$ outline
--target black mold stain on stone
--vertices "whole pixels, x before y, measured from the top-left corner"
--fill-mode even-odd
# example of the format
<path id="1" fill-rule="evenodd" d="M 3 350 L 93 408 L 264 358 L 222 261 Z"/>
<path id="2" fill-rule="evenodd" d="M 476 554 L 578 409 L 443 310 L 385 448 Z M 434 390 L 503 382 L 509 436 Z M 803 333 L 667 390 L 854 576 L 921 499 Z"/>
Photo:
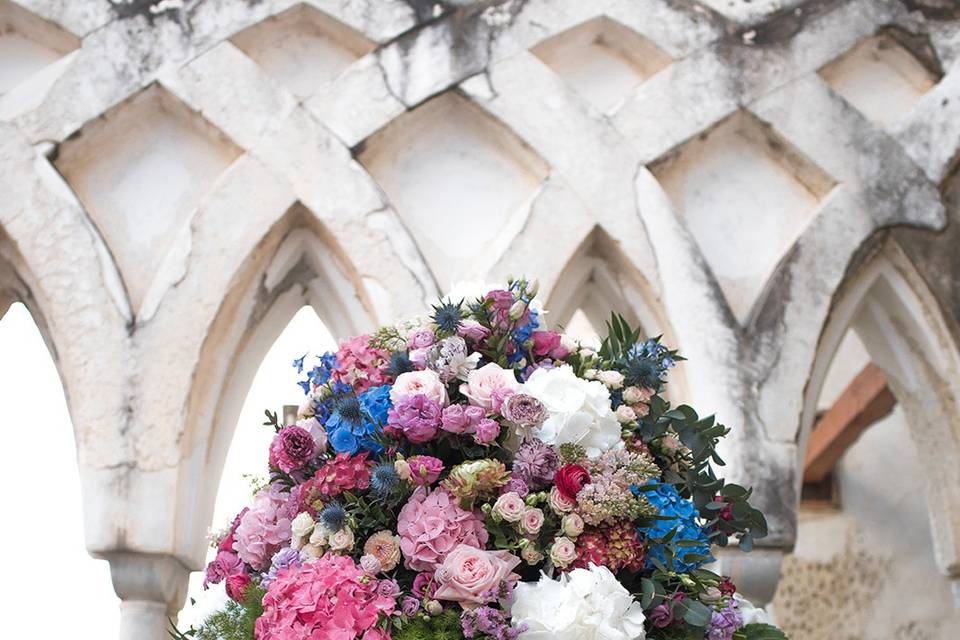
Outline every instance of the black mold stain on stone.
<path id="1" fill-rule="evenodd" d="M 823 15 L 831 12 L 843 4 L 843 0 L 811 0 L 799 6 L 781 9 L 772 13 L 761 22 L 738 29 L 734 34 L 737 41 L 754 46 L 769 46 L 787 43 L 811 21 Z"/>
<path id="2" fill-rule="evenodd" d="M 902 0 L 903 4 L 908 10 L 920 12 L 926 19 L 943 21 L 960 19 L 960 3 L 956 0 Z"/>

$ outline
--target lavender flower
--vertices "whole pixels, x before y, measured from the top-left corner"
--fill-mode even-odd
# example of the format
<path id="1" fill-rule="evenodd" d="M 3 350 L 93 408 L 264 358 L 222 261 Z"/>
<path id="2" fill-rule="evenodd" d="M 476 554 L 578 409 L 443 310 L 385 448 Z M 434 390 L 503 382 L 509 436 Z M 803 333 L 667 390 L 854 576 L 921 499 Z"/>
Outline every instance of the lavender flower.
<path id="1" fill-rule="evenodd" d="M 262 577 L 261 584 L 265 589 L 276 577 L 277 573 L 282 570 L 292 567 L 299 567 L 301 563 L 299 552 L 289 547 L 285 547 L 274 554 L 269 571 Z"/>
<path id="2" fill-rule="evenodd" d="M 736 603 L 731 601 L 727 606 L 719 611 L 713 612 L 707 634 L 707 640 L 732 640 L 734 633 L 743 626 L 743 621 L 737 607 Z"/>
<path id="3" fill-rule="evenodd" d="M 557 455 L 553 448 L 537 439 L 531 439 L 521 445 L 516 452 L 512 470 L 533 489 L 542 488 L 552 482 L 559 463 Z"/>

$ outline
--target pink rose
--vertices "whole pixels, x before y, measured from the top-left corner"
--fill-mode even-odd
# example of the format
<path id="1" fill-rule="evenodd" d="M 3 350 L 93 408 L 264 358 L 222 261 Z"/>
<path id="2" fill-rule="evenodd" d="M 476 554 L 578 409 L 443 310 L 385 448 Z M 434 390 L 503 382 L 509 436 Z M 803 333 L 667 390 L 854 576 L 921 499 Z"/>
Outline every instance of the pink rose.
<path id="1" fill-rule="evenodd" d="M 524 501 L 516 492 L 507 492 L 498 497 L 492 508 L 493 514 L 508 522 L 514 523 L 520 521 L 526 506 Z"/>
<path id="2" fill-rule="evenodd" d="M 243 573 L 244 569 L 243 563 L 236 554 L 230 551 L 219 551 L 214 560 L 207 565 L 205 572 L 205 578 L 203 584 L 204 588 L 207 588 L 209 584 L 217 584 L 233 575 Z"/>
<path id="3" fill-rule="evenodd" d="M 538 534 L 544 523 L 544 514 L 541 509 L 533 507 L 527 507 L 522 515 L 519 523 L 521 532 L 526 535 L 534 536 Z"/>
<path id="4" fill-rule="evenodd" d="M 416 484 L 423 486 L 433 484 L 438 478 L 444 467 L 443 462 L 439 459 L 431 456 L 423 455 L 413 456 L 407 460 L 411 474 L 411 480 Z"/>
<path id="5" fill-rule="evenodd" d="M 506 370 L 494 363 L 490 363 L 480 368 L 472 371 L 468 375 L 467 382 L 460 387 L 460 392 L 469 399 L 471 405 L 482 407 L 487 410 L 491 410 L 493 406 L 492 396 L 493 392 L 499 389 L 510 389 L 516 391 L 520 386 L 512 370 Z"/>
<path id="6" fill-rule="evenodd" d="M 465 339 L 478 342 L 484 340 L 490 335 L 490 331 L 475 320 L 462 320 L 458 326 L 457 333 Z"/>
<path id="7" fill-rule="evenodd" d="M 226 579 L 226 592 L 230 598 L 237 602 L 242 602 L 246 591 L 252 580 L 249 575 L 242 573 L 229 576 Z"/>
<path id="8" fill-rule="evenodd" d="M 511 571 L 521 562 L 519 558 L 504 550 L 492 551 L 481 550 L 461 543 L 445 558 L 442 566 L 446 580 L 437 588 L 436 599 L 458 602 L 466 608 L 489 601 L 483 594 L 494 590 L 503 582 L 516 582 L 520 577 Z"/>
<path id="9" fill-rule="evenodd" d="M 441 421 L 441 429 L 456 434 L 461 434 L 468 433 L 472 424 L 470 418 L 465 414 L 464 405 L 454 404 L 444 408 L 442 412 Z"/>
<path id="10" fill-rule="evenodd" d="M 483 418 L 476 426 L 474 437 L 478 444 L 488 444 L 494 442 L 500 433 L 500 425 L 494 420 L 487 418 Z"/>
<path id="11" fill-rule="evenodd" d="M 555 359 L 562 359 L 569 355 L 569 350 L 563 346 L 561 336 L 555 332 L 549 331 L 534 331 L 532 335 L 533 341 L 533 352 L 535 356 L 542 357 L 548 356 Z"/>
<path id="12" fill-rule="evenodd" d="M 509 399 L 517 393 L 513 388 L 504 387 L 499 389 L 494 390 L 491 394 L 491 408 L 494 412 L 502 414 L 502 410 L 504 405 Z"/>
<path id="13" fill-rule="evenodd" d="M 395 406 L 403 398 L 418 395 L 423 395 L 441 406 L 445 406 L 448 400 L 446 387 L 436 372 L 428 369 L 422 371 L 406 372 L 398 375 L 390 391 L 390 398 Z"/>
<path id="14" fill-rule="evenodd" d="M 432 331 L 425 329 L 421 329 L 413 334 L 408 341 L 408 347 L 412 349 L 420 349 L 429 347 L 433 345 L 435 341 L 435 336 Z"/>

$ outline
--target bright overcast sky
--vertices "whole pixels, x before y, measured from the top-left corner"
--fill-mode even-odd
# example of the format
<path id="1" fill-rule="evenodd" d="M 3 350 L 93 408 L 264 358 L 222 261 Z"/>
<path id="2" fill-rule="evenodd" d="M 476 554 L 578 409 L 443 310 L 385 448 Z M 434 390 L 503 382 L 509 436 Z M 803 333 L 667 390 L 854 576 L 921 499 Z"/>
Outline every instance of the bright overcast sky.
<path id="1" fill-rule="evenodd" d="M 117 637 L 119 630 L 119 602 L 112 589 L 107 563 L 90 558 L 84 546 L 79 482 L 73 432 L 59 378 L 39 331 L 25 307 L 16 303 L 0 320 L 0 405 L 7 433 L 0 451 L 0 472 L 8 490 L 4 503 L 8 526 L 0 528 L 0 548 L 27 551 L 7 554 L 5 573 L 13 588 L 6 590 L 4 609 L 19 613 L 4 620 L 3 638 L 36 638 L 35 620 L 45 619 L 44 637 L 55 638 L 77 637 L 77 624 L 103 638 Z M 333 346 L 333 339 L 312 310 L 305 308 L 296 315 L 265 357 L 245 402 L 219 490 L 212 528 L 223 528 L 250 499 L 248 475 L 263 475 L 271 429 L 261 426 L 264 408 L 280 412 L 283 404 L 299 404 L 302 396 L 291 361 L 306 351 L 321 352 Z M 222 589 L 203 592 L 199 572 L 191 578 L 190 595 L 198 601 L 181 616 L 183 625 L 196 622 L 225 599 Z M 56 603 L 56 615 L 50 616 L 50 603 Z"/>

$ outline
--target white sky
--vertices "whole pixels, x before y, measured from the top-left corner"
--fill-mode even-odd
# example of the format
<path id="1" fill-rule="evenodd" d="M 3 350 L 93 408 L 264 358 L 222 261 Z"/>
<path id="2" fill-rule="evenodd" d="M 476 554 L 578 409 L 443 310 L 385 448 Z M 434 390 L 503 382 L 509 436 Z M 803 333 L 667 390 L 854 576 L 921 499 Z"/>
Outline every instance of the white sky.
<path id="1" fill-rule="evenodd" d="M 5 589 L 4 610 L 19 612 L 4 619 L 2 637 L 36 638 L 36 619 L 44 618 L 44 637 L 76 637 L 78 623 L 105 639 L 119 634 L 119 602 L 112 589 L 107 562 L 92 559 L 85 550 L 74 436 L 58 374 L 33 319 L 22 304 L 14 304 L 0 321 L 0 407 L 5 423 L 4 446 L 0 448 L 0 476 L 6 489 L 3 505 L 7 526 L 0 527 L 0 549 L 19 551 L 5 554 L 5 576 L 10 589 Z M 298 312 L 267 354 L 251 386 L 225 466 L 212 524 L 214 530 L 225 526 L 250 499 L 249 482 L 244 476 L 264 474 L 267 448 L 273 430 L 261 426 L 264 408 L 281 412 L 283 404 L 299 404 L 302 396 L 291 361 L 308 350 L 318 354 L 334 346 L 333 339 L 311 308 Z M 197 599 L 197 606 L 187 608 L 181 616 L 182 626 L 199 621 L 207 612 L 218 607 L 226 597 L 221 589 L 202 592 L 202 573 L 192 575 L 189 596 Z M 50 603 L 56 603 L 57 615 L 50 616 Z"/>

